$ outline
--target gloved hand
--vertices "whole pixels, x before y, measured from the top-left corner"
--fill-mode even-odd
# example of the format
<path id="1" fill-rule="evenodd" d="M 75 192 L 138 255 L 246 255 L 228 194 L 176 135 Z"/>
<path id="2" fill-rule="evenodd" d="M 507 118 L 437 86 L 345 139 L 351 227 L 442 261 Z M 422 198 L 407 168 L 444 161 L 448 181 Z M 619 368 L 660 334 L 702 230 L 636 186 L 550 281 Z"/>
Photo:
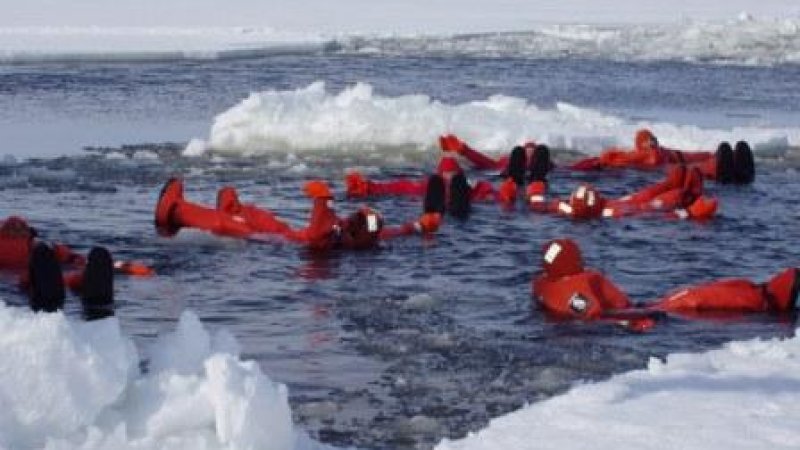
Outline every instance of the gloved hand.
<path id="1" fill-rule="evenodd" d="M 415 229 L 419 232 L 423 234 L 430 234 L 435 233 L 438 229 L 441 223 L 441 214 L 437 213 L 425 213 L 414 223 Z"/>
<path id="2" fill-rule="evenodd" d="M 369 187 L 367 179 L 363 177 L 363 175 L 356 171 L 346 174 L 346 188 L 348 197 L 366 197 L 369 193 Z"/>
<path id="3" fill-rule="evenodd" d="M 511 204 L 515 203 L 517 195 L 517 186 L 513 179 L 509 177 L 501 183 L 498 189 L 498 201 L 504 204 Z"/>
<path id="4" fill-rule="evenodd" d="M 707 220 L 714 216 L 718 206 L 718 202 L 716 198 L 701 196 L 694 201 L 687 209 L 689 217 L 695 220 Z"/>
<path id="5" fill-rule="evenodd" d="M 456 136 L 452 134 L 447 134 L 439 136 L 439 143 L 440 147 L 443 152 L 451 152 L 462 153 L 465 144 Z"/>

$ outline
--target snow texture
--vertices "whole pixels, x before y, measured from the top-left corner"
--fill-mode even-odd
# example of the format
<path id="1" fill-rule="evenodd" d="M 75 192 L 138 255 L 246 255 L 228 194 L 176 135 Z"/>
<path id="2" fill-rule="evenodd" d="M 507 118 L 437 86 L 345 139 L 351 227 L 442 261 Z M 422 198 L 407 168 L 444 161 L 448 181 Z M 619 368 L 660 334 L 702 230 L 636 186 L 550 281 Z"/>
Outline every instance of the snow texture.
<path id="1" fill-rule="evenodd" d="M 132 341 L 123 334 L 116 318 L 90 322 L 73 322 L 60 313 L 36 314 L 25 309 L 10 307 L 0 301 L 0 448 L 19 449 L 255 449 L 278 450 L 323 448 L 293 427 L 286 386 L 269 380 L 253 361 L 240 361 L 237 341 L 224 330 L 211 335 L 192 312 L 183 312 L 174 332 L 161 336 L 145 354 L 147 372 L 140 373 L 140 360 Z"/>

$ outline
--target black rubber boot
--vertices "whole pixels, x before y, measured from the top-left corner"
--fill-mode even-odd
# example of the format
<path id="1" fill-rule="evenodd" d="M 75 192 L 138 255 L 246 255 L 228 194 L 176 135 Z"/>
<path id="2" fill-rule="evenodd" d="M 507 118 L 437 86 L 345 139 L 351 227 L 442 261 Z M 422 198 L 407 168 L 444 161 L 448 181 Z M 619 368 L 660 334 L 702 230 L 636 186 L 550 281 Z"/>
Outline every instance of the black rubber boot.
<path id="1" fill-rule="evenodd" d="M 29 306 L 35 311 L 53 312 L 64 308 L 65 291 L 62 271 L 53 251 L 49 246 L 43 243 L 38 243 L 33 250 L 29 262 L 29 275 L 30 289 Z"/>
<path id="2" fill-rule="evenodd" d="M 84 316 L 88 321 L 100 319 L 114 315 L 113 282 L 113 262 L 110 254 L 104 247 L 94 247 L 89 253 L 81 287 L 81 294 Z"/>
<path id="3" fill-rule="evenodd" d="M 423 213 L 437 213 L 444 214 L 446 209 L 446 198 L 444 181 L 441 176 L 434 174 L 429 177 L 427 183 L 425 196 L 423 204 Z"/>
<path id="4" fill-rule="evenodd" d="M 740 141 L 736 143 L 733 155 L 734 173 L 734 182 L 738 184 L 750 184 L 754 181 L 755 175 L 755 167 L 754 158 L 751 147 L 749 145 L 746 141 Z"/>
<path id="5" fill-rule="evenodd" d="M 732 148 L 728 142 L 721 142 L 718 147 L 715 154 L 716 160 L 716 182 L 723 184 L 727 184 L 735 182 L 734 160 Z"/>
<path id="6" fill-rule="evenodd" d="M 510 154 L 506 171 L 507 177 L 511 177 L 518 186 L 525 186 L 526 162 L 525 148 L 517 146 L 512 149 Z"/>
<path id="7" fill-rule="evenodd" d="M 553 166 L 551 161 L 549 147 L 545 145 L 541 144 L 536 146 L 534 151 L 533 162 L 530 169 L 530 182 L 538 181 L 547 182 L 547 175 Z"/>
<path id="8" fill-rule="evenodd" d="M 183 183 L 181 179 L 177 178 L 171 178 L 161 189 L 154 216 L 154 221 L 157 233 L 162 236 L 167 237 L 171 237 L 177 234 L 181 227 L 173 222 L 172 214 L 178 202 L 183 201 Z"/>
<path id="9" fill-rule="evenodd" d="M 471 189 L 463 173 L 458 173 L 451 178 L 450 187 L 450 195 L 448 209 L 452 216 L 462 220 L 467 219 L 471 211 Z"/>

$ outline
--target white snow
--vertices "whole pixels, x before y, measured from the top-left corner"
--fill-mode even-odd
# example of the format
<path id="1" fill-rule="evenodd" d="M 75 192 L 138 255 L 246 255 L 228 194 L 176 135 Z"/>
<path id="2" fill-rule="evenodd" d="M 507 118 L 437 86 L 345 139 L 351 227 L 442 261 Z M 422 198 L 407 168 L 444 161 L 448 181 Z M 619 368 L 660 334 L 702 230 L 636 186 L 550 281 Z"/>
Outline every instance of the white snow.
<path id="1" fill-rule="evenodd" d="M 137 27 L 6 27 L 0 28 L 0 62 L 97 61 L 139 61 L 194 59 L 218 59 L 252 57 L 285 53 L 297 53 L 319 51 L 322 47 L 323 41 L 321 36 L 305 33 L 277 32 L 271 28 L 253 27 L 181 28 L 169 27 L 145 28 Z"/>
<path id="2" fill-rule="evenodd" d="M 142 355 L 148 366 L 146 373 L 140 373 L 140 359 L 130 338 L 124 335 L 116 318 L 92 322 L 76 322 L 59 313 L 39 314 L 0 303 L 0 448 L 91 449 L 309 449 L 323 447 L 293 427 L 286 386 L 269 380 L 254 362 L 240 360 L 236 340 L 227 332 L 209 333 L 192 312 L 183 312 L 175 332 L 163 336 Z"/>
<path id="3" fill-rule="evenodd" d="M 572 58 L 607 59 L 622 61 L 647 61 L 662 60 L 747 65 L 756 66 L 800 62 L 800 19 L 758 20 L 744 13 L 740 18 L 718 21 L 689 21 L 665 24 L 627 24 L 623 25 L 555 24 L 532 26 L 513 33 L 496 33 L 380 38 L 351 37 L 339 39 L 342 51 L 347 53 L 416 56 L 425 55 L 487 57 Z"/>
<path id="4" fill-rule="evenodd" d="M 217 116 L 211 128 L 207 146 L 216 152 L 248 155 L 290 151 L 325 150 L 335 152 L 373 151 L 377 149 L 392 151 L 400 147 L 411 147 L 424 152 L 437 145 L 437 137 L 443 133 L 454 133 L 477 148 L 493 152 L 506 152 L 513 146 L 530 139 L 559 148 L 567 148 L 593 153 L 611 145 L 630 146 L 636 129 L 650 127 L 665 146 L 685 150 L 714 150 L 721 140 L 735 141 L 746 139 L 759 151 L 786 149 L 788 145 L 800 145 L 800 128 L 738 127 L 726 130 L 658 122 L 634 122 L 599 111 L 559 102 L 555 108 L 545 109 L 520 98 L 496 95 L 485 100 L 452 105 L 435 100 L 425 95 L 411 95 L 388 97 L 375 94 L 370 84 L 358 83 L 337 93 L 328 93 L 323 82 L 316 82 L 304 88 L 284 91 L 272 90 L 253 94 L 235 106 Z M 192 148 L 206 147 L 196 142 Z"/>
<path id="5" fill-rule="evenodd" d="M 672 354 L 665 362 L 652 358 L 647 369 L 622 374 L 604 382 L 576 386 L 565 394 L 529 406 L 492 421 L 487 428 L 458 441 L 441 441 L 436 450 L 522 449 L 703 449 L 707 450 L 800 448 L 800 430 L 797 426 L 800 415 L 800 337 L 790 339 L 756 340 L 730 343 L 720 349 L 701 354 Z"/>
<path id="6" fill-rule="evenodd" d="M 212 0 L 149 0 L 108 2 L 99 0 L 73 0 L 67 3 L 50 0 L 11 0 L 0 13 L 0 62 L 25 62 L 91 60 L 112 61 L 243 58 L 275 54 L 319 51 L 334 40 L 346 51 L 415 55 L 438 54 L 460 54 L 485 56 L 562 57 L 566 55 L 634 60 L 670 59 L 729 62 L 753 65 L 800 61 L 800 5 L 794 0 L 733 1 L 721 2 L 626 0 L 595 2 L 587 0 L 524 2 L 516 0 L 410 0 L 395 4 L 365 0 L 291 2 L 287 0 L 235 0 L 222 4 Z"/>

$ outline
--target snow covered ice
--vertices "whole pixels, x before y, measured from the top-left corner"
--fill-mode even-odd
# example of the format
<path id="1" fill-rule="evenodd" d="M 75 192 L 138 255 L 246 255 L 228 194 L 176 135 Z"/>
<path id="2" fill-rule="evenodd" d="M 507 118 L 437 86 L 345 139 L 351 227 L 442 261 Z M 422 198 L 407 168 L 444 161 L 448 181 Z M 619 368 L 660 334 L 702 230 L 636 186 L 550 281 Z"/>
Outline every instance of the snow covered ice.
<path id="1" fill-rule="evenodd" d="M 35 448 L 60 449 L 153 449 L 157 448 L 216 449 L 302 449 L 323 447 L 294 429 L 285 386 L 272 381 L 251 361 L 241 361 L 238 356 L 238 345 L 231 335 L 223 331 L 210 335 L 192 312 L 183 312 L 175 332 L 163 336 L 142 355 L 149 368 L 144 374 L 139 373 L 140 358 L 131 340 L 122 331 L 116 318 L 90 322 L 76 322 L 60 314 L 35 314 L 23 308 L 0 304 L 0 448 L 19 449 Z"/>
<path id="2" fill-rule="evenodd" d="M 577 448 L 606 449 L 630 448 L 643 449 L 754 449 L 799 448 L 800 432 L 796 425 L 800 415 L 800 337 L 788 339 L 757 340 L 729 343 L 720 349 L 701 354 L 672 354 L 663 362 L 653 357 L 646 369 L 618 375 L 605 382 L 577 386 L 565 394 L 527 407 L 492 421 L 487 428 L 459 441 L 442 441 L 436 450 L 521 449 L 554 449 Z"/>
<path id="3" fill-rule="evenodd" d="M 634 122 L 602 112 L 565 103 L 559 103 L 552 109 L 541 108 L 521 98 L 496 94 L 485 100 L 452 105 L 421 95 L 387 97 L 374 93 L 371 84 L 358 83 L 337 93 L 327 92 L 324 82 L 316 82 L 304 88 L 284 91 L 273 90 L 252 94 L 237 105 L 215 116 L 207 146 L 195 139 L 187 149 L 187 155 L 194 155 L 207 147 L 221 153 L 253 155 L 275 151 L 318 150 L 356 151 L 410 147 L 425 151 L 435 146 L 439 135 L 447 132 L 456 134 L 474 147 L 492 152 L 507 152 L 509 148 L 531 139 L 558 148 L 566 148 L 594 154 L 609 146 L 630 146 L 635 132 L 640 127 L 650 127 L 664 145 L 678 149 L 713 151 L 720 141 L 749 140 L 756 152 L 775 148 L 782 149 L 800 143 L 800 128 L 735 127 L 729 130 L 703 129 L 693 125 L 680 125 L 664 122 Z"/>

